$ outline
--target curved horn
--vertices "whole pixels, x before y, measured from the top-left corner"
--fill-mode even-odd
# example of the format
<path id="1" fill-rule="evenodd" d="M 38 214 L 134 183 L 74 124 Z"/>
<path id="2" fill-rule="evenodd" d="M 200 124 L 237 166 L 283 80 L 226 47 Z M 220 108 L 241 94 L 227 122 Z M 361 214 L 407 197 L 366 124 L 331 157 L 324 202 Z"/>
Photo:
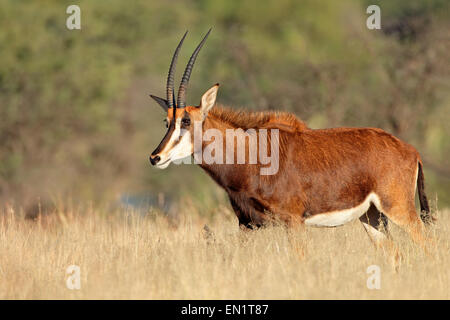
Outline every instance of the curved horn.
<path id="1" fill-rule="evenodd" d="M 179 89 L 178 94 L 177 107 L 180 108 L 184 108 L 186 105 L 186 91 L 190 77 L 192 69 L 198 54 L 208 36 L 211 31 L 211 29 L 209 29 L 209 30 L 195 50 L 190 59 L 187 65 L 182 78 Z"/>
<path id="2" fill-rule="evenodd" d="M 167 104 L 168 108 L 170 108 L 174 107 L 175 102 L 174 91 L 174 75 L 176 64 L 177 59 L 179 51 L 188 32 L 189 31 L 186 31 L 180 42 L 177 47 L 174 54 L 170 65 L 167 81 L 166 91 L 167 93 Z"/>

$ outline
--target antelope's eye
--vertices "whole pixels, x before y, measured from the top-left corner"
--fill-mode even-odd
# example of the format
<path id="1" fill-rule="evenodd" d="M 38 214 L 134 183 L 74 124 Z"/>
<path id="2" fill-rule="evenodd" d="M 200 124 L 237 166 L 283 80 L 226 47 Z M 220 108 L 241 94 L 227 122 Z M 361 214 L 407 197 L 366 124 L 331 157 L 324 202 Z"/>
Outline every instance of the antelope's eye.
<path id="1" fill-rule="evenodd" d="M 162 120 L 164 121 L 166 128 L 168 128 L 168 120 L 166 119 Z"/>
<path id="2" fill-rule="evenodd" d="M 182 125 L 185 126 L 189 126 L 191 122 L 189 118 L 183 118 L 182 121 Z"/>

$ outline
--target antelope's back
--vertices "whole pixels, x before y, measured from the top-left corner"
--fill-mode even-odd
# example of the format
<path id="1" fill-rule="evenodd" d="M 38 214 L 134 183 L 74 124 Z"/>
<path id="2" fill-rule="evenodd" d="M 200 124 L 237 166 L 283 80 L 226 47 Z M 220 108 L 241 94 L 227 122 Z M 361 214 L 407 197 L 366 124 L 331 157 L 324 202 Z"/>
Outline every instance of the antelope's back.
<path id="1" fill-rule="evenodd" d="M 417 162 L 420 159 L 417 151 L 414 147 L 381 129 L 375 128 L 334 128 L 330 129 L 311 129 L 298 133 L 296 146 L 298 151 L 304 154 L 309 165 L 314 166 L 332 167 L 338 165 L 344 165 L 347 163 L 357 163 L 361 165 L 362 160 L 366 160 L 369 166 L 374 166 L 378 165 L 385 166 L 389 163 L 398 165 L 406 161 L 413 161 Z"/>

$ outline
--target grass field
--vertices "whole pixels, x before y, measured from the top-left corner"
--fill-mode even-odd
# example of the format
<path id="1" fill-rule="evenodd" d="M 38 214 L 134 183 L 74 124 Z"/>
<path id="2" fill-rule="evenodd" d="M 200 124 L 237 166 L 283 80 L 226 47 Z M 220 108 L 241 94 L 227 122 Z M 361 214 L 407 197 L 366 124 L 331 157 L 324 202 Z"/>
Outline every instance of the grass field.
<path id="1" fill-rule="evenodd" d="M 402 256 L 401 264 L 396 271 L 390 257 L 381 250 L 375 250 L 359 221 L 335 229 L 299 228 L 288 232 L 279 225 L 245 233 L 239 230 L 236 219 L 231 211 L 225 208 L 213 219 L 207 219 L 186 210 L 173 222 L 157 212 L 142 215 L 126 209 L 109 212 L 105 210 L 65 210 L 33 221 L 23 219 L 20 214 L 4 209 L 0 215 L 0 298 L 7 299 L 208 299 L 399 299 L 415 298 L 450 299 L 450 210 L 439 210 L 437 224 L 428 231 L 436 240 L 436 246 L 429 256 L 411 242 L 405 233 L 391 225 L 392 235 L 399 245 Z M 80 290 L 69 290 L 66 285 L 67 277 L 66 270 L 71 264 L 80 266 L 81 286 Z M 379 265 L 381 272 L 381 289 L 369 290 L 366 284 L 369 275 L 366 271 L 370 265 Z M 214 235 L 207 235 L 203 229 L 206 222 Z"/>

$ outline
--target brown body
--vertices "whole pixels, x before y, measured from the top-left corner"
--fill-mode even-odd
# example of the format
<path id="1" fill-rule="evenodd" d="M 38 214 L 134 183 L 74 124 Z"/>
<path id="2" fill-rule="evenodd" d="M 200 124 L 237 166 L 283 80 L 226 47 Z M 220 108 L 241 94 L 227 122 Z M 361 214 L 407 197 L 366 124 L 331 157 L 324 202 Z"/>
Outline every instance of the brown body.
<path id="1" fill-rule="evenodd" d="M 411 146 L 380 129 L 370 128 L 339 128 L 314 130 L 309 128 L 290 114 L 282 113 L 239 113 L 217 107 L 211 110 L 203 125 L 204 129 L 216 128 L 222 131 L 231 128 L 241 128 L 246 130 L 252 127 L 244 124 L 251 124 L 256 131 L 260 128 L 269 129 L 275 128 L 279 130 L 280 142 L 279 171 L 276 175 L 263 176 L 259 174 L 260 164 L 224 164 L 200 165 L 216 182 L 226 190 L 240 223 L 246 226 L 261 225 L 274 214 L 286 222 L 297 221 L 301 222 L 312 215 L 348 209 L 359 205 L 372 191 L 379 196 L 384 210 L 403 213 L 414 210 L 414 200 L 417 178 L 418 167 L 421 163 L 418 152 Z"/>

